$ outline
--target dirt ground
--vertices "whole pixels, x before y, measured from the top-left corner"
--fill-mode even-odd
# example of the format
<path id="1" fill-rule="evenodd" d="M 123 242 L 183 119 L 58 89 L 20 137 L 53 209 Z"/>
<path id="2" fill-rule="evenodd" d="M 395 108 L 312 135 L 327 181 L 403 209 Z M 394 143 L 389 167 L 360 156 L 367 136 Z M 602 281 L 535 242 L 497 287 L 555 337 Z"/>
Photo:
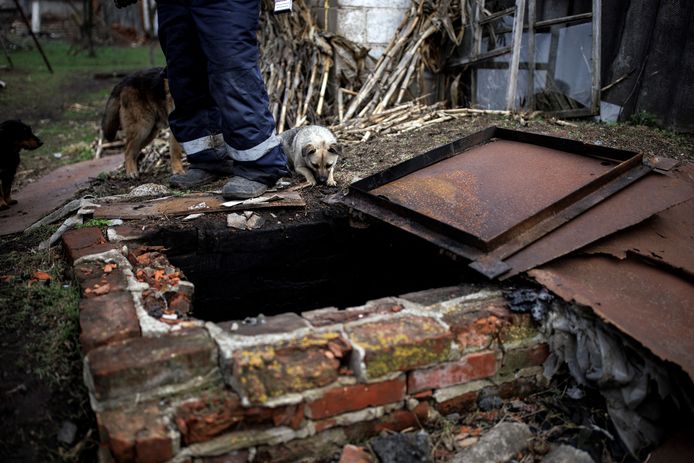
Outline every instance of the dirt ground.
<path id="1" fill-rule="evenodd" d="M 0 460 L 5 461 L 94 461 L 96 445 L 96 427 L 82 383 L 75 294 L 65 270 L 60 250 L 51 251 L 48 255 L 37 252 L 34 247 L 54 229 L 48 228 L 26 236 L 3 237 L 0 255 L 0 304 L 5 306 L 0 328 L 2 373 L 0 377 L 0 420 L 3 424 L 0 434 Z M 288 223 L 314 220 L 321 215 L 335 213 L 334 209 L 323 202 L 326 197 L 347 188 L 352 181 L 370 175 L 404 160 L 492 125 L 575 139 L 585 142 L 641 152 L 647 157 L 663 156 L 694 163 L 694 137 L 675 134 L 650 127 L 575 121 L 575 127 L 562 126 L 540 119 L 523 124 L 505 117 L 482 116 L 451 121 L 395 136 L 377 136 L 364 143 L 346 146 L 335 175 L 339 185 L 335 188 L 320 186 L 301 191 L 308 205 L 305 211 L 275 212 L 270 223 Z M 538 425 L 575 441 L 590 442 L 593 436 L 584 432 L 583 423 L 595 420 L 600 408 L 592 403 L 580 407 L 569 405 L 554 392 L 552 400 L 538 400 L 528 405 L 508 403 L 502 407 L 519 407 L 538 419 L 546 419 Z M 165 168 L 132 181 L 121 173 L 96 179 L 89 190 L 81 193 L 102 196 L 126 193 L 141 183 L 166 183 L 169 175 Z M 31 312 L 37 298 L 55 299 L 57 293 L 65 300 L 63 315 Z M 180 222 L 180 218 L 159 218 L 148 220 L 166 226 L 197 226 L 206 222 L 224 223 L 226 214 L 207 214 L 192 225 Z M 601 461 L 627 461 L 620 449 L 603 452 L 607 445 L 604 440 L 594 440 L 595 454 L 613 455 Z M 66 420 L 77 425 L 76 437 L 69 443 L 60 443 L 56 436 Z M 64 336 L 55 339 L 47 346 L 43 340 L 47 334 L 55 331 L 62 316 Z M 23 175 L 23 182 L 35 180 L 46 168 L 39 167 Z M 44 369 L 57 359 L 60 374 L 52 375 Z M 51 280 L 35 280 L 37 270 L 48 272 Z M 444 427 L 436 431 L 439 439 L 449 439 Z M 477 427 L 474 416 L 458 420 Z M 556 428 L 562 423 L 571 423 L 572 432 Z M 604 414 L 599 420 L 600 426 L 610 428 Z M 491 423 L 501 416 L 498 412 L 494 419 L 482 416 L 481 420 Z M 220 189 L 224 181 L 220 181 L 205 190 Z M 259 212 L 268 219 L 271 212 Z M 555 384 L 558 392 L 562 384 Z"/>

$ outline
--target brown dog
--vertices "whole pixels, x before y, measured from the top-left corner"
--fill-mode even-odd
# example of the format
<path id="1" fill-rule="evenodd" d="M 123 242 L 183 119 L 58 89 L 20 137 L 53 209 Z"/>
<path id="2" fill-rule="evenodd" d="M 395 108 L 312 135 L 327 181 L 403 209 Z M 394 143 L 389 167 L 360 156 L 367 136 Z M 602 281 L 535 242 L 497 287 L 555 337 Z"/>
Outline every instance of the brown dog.
<path id="1" fill-rule="evenodd" d="M 35 150 L 43 144 L 39 138 L 34 134 L 29 126 L 18 120 L 8 120 L 0 124 L 0 210 L 4 210 L 17 203 L 17 201 L 11 198 L 11 190 L 14 179 L 20 160 L 19 154 L 21 149 Z"/>
<path id="2" fill-rule="evenodd" d="M 173 101 L 168 90 L 168 82 L 165 78 L 165 70 L 161 68 L 153 68 L 147 70 L 136 72 L 126 77 L 115 86 L 107 102 L 102 122 L 102 131 L 106 140 L 113 141 L 119 129 L 123 130 L 126 139 L 125 160 L 126 174 L 133 179 L 138 176 L 138 158 L 142 149 L 150 143 L 157 134 L 159 130 L 168 126 L 168 115 L 173 108 Z M 182 173 L 184 169 L 181 161 L 182 151 L 172 134 L 169 139 L 171 167 L 172 173 Z"/>

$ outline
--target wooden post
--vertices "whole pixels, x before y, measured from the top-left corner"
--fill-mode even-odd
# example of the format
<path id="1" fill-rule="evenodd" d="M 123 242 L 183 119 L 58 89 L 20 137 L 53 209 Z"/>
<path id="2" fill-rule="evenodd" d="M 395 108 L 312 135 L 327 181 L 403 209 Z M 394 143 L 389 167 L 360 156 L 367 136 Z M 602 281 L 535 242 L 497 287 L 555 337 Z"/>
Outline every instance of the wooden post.
<path id="1" fill-rule="evenodd" d="M 528 7 L 528 59 L 527 63 L 528 67 L 528 99 L 527 99 L 529 111 L 533 111 L 535 106 L 534 95 L 534 81 L 536 45 L 535 40 L 535 27 L 534 29 L 536 18 L 536 0 L 529 0 Z"/>
<path id="2" fill-rule="evenodd" d="M 520 54 L 521 44 L 522 40 L 524 15 L 525 11 L 525 0 L 516 0 L 516 11 L 514 16 L 513 37 L 513 51 L 507 90 L 506 105 L 506 109 L 512 112 L 515 108 L 515 102 Z"/>
<path id="3" fill-rule="evenodd" d="M 473 33 L 473 55 L 475 58 L 481 54 L 482 30 L 482 26 L 480 23 L 485 0 L 474 0 L 473 17 L 471 25 Z M 477 69 L 474 65 L 471 69 L 471 95 L 470 102 L 472 107 L 475 107 L 477 103 L 477 77 L 476 73 Z"/>
<path id="4" fill-rule="evenodd" d="M 593 9 L 592 26 L 593 35 L 592 36 L 592 90 L 591 94 L 592 104 L 592 110 L 593 114 L 599 114 L 601 93 L 601 0 L 592 0 Z"/>

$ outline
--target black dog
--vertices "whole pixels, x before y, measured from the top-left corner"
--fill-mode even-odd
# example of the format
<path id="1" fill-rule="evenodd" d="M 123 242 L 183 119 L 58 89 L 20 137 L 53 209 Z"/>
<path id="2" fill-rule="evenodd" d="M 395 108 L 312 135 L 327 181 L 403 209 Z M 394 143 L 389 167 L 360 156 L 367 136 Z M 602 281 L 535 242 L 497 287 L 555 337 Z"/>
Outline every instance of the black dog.
<path id="1" fill-rule="evenodd" d="M 18 120 L 9 120 L 4 122 L 0 123 L 0 209 L 1 211 L 18 202 L 11 198 L 11 188 L 20 160 L 19 154 L 21 149 L 35 150 L 43 144 L 40 139 L 33 134 L 31 128 L 27 125 Z"/>

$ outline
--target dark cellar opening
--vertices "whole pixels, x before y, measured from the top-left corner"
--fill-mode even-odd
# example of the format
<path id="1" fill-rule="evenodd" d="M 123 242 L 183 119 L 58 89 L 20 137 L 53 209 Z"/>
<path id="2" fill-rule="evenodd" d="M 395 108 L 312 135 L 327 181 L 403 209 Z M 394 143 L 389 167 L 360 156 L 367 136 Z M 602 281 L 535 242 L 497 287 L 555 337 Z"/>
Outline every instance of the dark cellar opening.
<path id="1" fill-rule="evenodd" d="M 268 316 L 288 312 L 299 312 L 331 306 L 343 308 L 361 305 L 370 300 L 427 289 L 479 281 L 480 277 L 468 270 L 467 263 L 442 254 L 436 246 L 395 228 L 382 224 L 373 224 L 366 228 L 352 228 L 346 218 L 331 218 L 324 221 L 293 225 L 275 229 L 233 233 L 224 227 L 203 227 L 191 230 L 161 230 L 160 241 L 168 248 L 167 255 L 171 263 L 180 268 L 195 287 L 193 315 L 197 318 L 212 321 L 240 320 L 261 314 Z"/>

